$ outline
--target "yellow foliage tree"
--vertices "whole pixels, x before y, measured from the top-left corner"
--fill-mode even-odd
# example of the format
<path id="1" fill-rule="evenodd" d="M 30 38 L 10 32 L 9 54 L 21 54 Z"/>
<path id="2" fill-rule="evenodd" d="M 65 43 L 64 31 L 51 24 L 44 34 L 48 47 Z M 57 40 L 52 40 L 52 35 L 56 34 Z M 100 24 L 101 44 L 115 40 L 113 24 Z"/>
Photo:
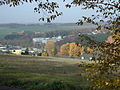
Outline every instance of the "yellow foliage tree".
<path id="1" fill-rule="evenodd" d="M 83 46 L 79 45 L 81 44 L 75 43 L 70 43 L 69 56 L 73 56 L 78 57 L 85 52 L 83 52 L 84 50 Z"/>
<path id="2" fill-rule="evenodd" d="M 48 56 L 47 52 L 42 52 L 42 55 L 40 56 Z"/>
<path id="3" fill-rule="evenodd" d="M 78 57 L 84 53 L 84 47 L 82 46 L 78 43 L 66 43 L 68 44 L 63 44 L 60 49 L 60 53 L 63 55 L 69 56 L 73 56 Z"/>
<path id="4" fill-rule="evenodd" d="M 55 42 L 54 40 L 50 40 L 46 43 L 45 48 L 49 56 L 53 56 L 57 54 L 57 52 Z"/>
<path id="5" fill-rule="evenodd" d="M 93 54 L 93 49 L 89 47 L 87 49 L 87 53 L 89 54 Z"/>

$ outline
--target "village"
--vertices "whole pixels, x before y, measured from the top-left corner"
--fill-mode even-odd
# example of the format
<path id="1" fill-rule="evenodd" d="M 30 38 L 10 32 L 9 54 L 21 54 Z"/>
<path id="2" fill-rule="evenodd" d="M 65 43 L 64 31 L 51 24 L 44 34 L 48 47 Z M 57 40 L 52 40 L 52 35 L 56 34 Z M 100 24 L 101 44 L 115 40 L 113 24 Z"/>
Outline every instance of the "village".
<path id="1" fill-rule="evenodd" d="M 84 60 L 84 59 L 86 60 L 90 60 L 94 58 L 95 58 L 93 54 L 91 53 L 86 53 L 84 49 L 83 51 L 83 47 L 81 48 L 79 47 L 81 47 L 80 43 L 78 46 L 77 43 L 68 43 L 65 45 L 65 44 L 60 47 L 61 50 L 58 51 L 60 52 L 56 51 L 56 48 L 55 43 L 60 41 L 63 40 L 64 40 L 64 38 L 73 36 L 74 35 L 70 35 L 68 36 L 62 36 L 64 37 L 60 36 L 54 37 L 48 38 L 50 37 L 45 38 L 41 37 L 33 38 L 32 41 L 34 45 L 33 47 L 26 47 L 11 45 L 4 45 L 0 44 L 0 53 L 3 54 L 7 54 L 20 55 L 24 55 L 39 56 L 54 56 L 68 58 L 76 58 Z M 64 48 L 67 48 L 66 47 L 66 45 L 73 45 L 71 44 L 75 45 L 75 47 L 79 48 L 77 49 L 81 49 L 81 51 L 79 51 L 78 55 L 73 55 L 64 53 L 66 52 Z M 78 33 L 78 36 L 83 35 L 95 35 L 101 33 L 106 33 L 106 31 L 102 31 L 94 30 L 95 31 L 84 33 Z M 86 48 L 89 49 L 89 52 L 93 52 L 93 50 L 90 51 L 90 48 Z M 34 47 L 37 43 L 38 47 L 36 47 L 38 48 Z M 67 53 L 70 52 L 69 50 Z M 52 51 L 50 50 L 51 48 L 52 50 Z M 64 45 L 65 47 L 63 48 Z"/>

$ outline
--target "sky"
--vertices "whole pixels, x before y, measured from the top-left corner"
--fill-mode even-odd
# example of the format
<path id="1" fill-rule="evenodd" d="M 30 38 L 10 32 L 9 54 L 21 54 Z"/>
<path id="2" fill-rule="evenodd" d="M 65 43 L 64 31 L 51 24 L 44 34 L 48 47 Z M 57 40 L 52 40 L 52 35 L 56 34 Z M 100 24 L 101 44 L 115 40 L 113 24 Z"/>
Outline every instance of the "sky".
<path id="1" fill-rule="evenodd" d="M 32 3 L 32 4 L 25 3 L 25 4 L 15 7 L 10 7 L 5 5 L 1 6 L 0 7 L 0 24 L 5 23 L 21 23 L 25 24 L 34 23 L 43 23 L 45 22 L 39 21 L 40 15 L 40 14 L 34 12 L 34 8 L 36 5 L 36 3 Z M 60 6 L 59 11 L 62 11 L 63 13 L 64 14 L 56 19 L 57 20 L 52 21 L 52 23 L 74 23 L 78 21 L 76 20 L 78 20 L 83 16 L 89 16 L 93 14 L 94 14 L 96 13 L 92 10 L 81 10 L 81 7 L 73 7 L 69 9 L 70 8 L 65 8 L 64 5 L 66 3 L 60 2 L 62 0 L 57 0 L 57 2 L 58 2 Z M 42 16 L 44 16 L 43 14 Z"/>

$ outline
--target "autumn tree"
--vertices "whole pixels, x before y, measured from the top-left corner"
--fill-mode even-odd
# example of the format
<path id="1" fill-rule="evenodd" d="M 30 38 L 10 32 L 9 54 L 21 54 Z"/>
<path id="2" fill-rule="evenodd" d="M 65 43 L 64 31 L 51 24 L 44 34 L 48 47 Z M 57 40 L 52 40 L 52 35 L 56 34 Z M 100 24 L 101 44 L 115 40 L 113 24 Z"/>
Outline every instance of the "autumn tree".
<path id="1" fill-rule="evenodd" d="M 95 85 L 93 88 L 97 89 L 102 88 L 110 89 L 115 90 L 119 90 L 120 86 L 120 78 L 119 74 L 120 68 L 120 32 L 120 1 L 118 0 L 105 0 L 87 1 L 87 0 L 81 3 L 82 0 L 78 1 L 79 0 L 74 0 L 74 3 L 76 6 L 83 5 L 83 9 L 92 9 L 96 11 L 96 15 L 92 15 L 91 17 L 87 17 L 83 16 L 83 20 L 79 20 L 77 23 L 77 24 L 81 24 L 85 23 L 82 21 L 85 21 L 89 23 L 91 23 L 97 26 L 96 30 L 97 29 L 100 30 L 105 29 L 103 30 L 107 30 L 113 35 L 111 36 L 113 40 L 109 43 L 105 42 L 95 42 L 88 37 L 86 36 L 82 36 L 89 41 L 89 45 L 93 48 L 94 48 L 94 54 L 96 54 L 98 56 L 96 60 L 97 60 L 97 62 L 92 64 L 88 64 L 84 67 L 88 67 L 84 70 L 87 70 L 89 73 L 88 77 L 89 75 L 92 79 L 90 80 L 92 81 L 96 84 Z M 72 5 L 67 5 L 70 6 Z"/>
<path id="2" fill-rule="evenodd" d="M 67 44 L 63 44 L 60 48 L 60 54 L 62 55 L 69 56 L 69 52 L 70 44 L 68 42 Z"/>
<path id="3" fill-rule="evenodd" d="M 84 53 L 83 50 L 84 52 L 84 47 L 82 46 L 78 43 L 70 43 L 69 52 L 69 56 L 81 57 L 79 56 Z"/>
<path id="4" fill-rule="evenodd" d="M 41 56 L 48 56 L 47 52 L 42 52 Z"/>
<path id="5" fill-rule="evenodd" d="M 48 40 L 46 44 L 45 43 L 45 48 L 49 56 L 53 56 L 56 55 L 57 52 L 56 49 L 55 41 L 53 40 Z"/>
<path id="6" fill-rule="evenodd" d="M 85 53 L 92 54 L 93 54 L 93 49 L 89 47 L 87 47 L 87 52 Z"/>
<path id="7" fill-rule="evenodd" d="M 109 36 L 106 42 L 109 43 L 113 43 L 114 41 L 113 36 Z"/>
<path id="8" fill-rule="evenodd" d="M 66 43 L 68 44 L 63 44 L 60 49 L 60 53 L 63 55 L 67 56 L 71 56 L 78 57 L 84 53 L 84 47 L 78 43 Z"/>
<path id="9" fill-rule="evenodd" d="M 63 14 L 61 13 L 63 12 L 59 12 L 58 10 L 59 6 L 56 0 L 56 3 L 55 1 L 47 0 L 1 0 L 0 3 L 0 5 L 9 5 L 11 7 L 15 7 L 19 5 L 21 5 L 25 3 L 36 3 L 36 5 L 38 6 L 34 7 L 34 12 L 35 12 L 41 15 L 43 14 L 45 15 L 41 16 L 39 20 L 50 22 L 56 18 L 57 17 Z"/>

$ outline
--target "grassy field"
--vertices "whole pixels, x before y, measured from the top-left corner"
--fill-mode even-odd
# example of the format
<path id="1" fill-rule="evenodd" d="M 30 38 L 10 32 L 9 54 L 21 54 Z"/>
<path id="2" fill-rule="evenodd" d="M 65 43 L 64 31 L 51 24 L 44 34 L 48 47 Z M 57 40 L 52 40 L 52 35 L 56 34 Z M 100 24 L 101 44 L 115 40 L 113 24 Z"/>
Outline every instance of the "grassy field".
<path id="1" fill-rule="evenodd" d="M 88 25 L 81 26 L 73 25 L 42 25 L 38 26 L 40 25 L 33 26 L 35 25 L 31 26 L 33 25 L 29 26 L 31 25 L 26 26 L 28 25 L 24 26 L 20 26 L 16 27 L 18 26 L 12 27 L 8 27 L 10 26 L 5 27 L 4 25 L 4 27 L 0 27 L 0 38 L 2 38 L 6 35 L 13 32 L 19 32 L 24 30 L 25 31 L 41 32 L 53 31 L 58 30 L 70 30 L 84 28 L 89 28 L 94 26 L 88 26 L 90 25 L 86 26 Z"/>
<path id="2" fill-rule="evenodd" d="M 88 80 L 87 82 L 86 78 L 79 75 L 82 71 L 80 67 L 78 67 L 79 63 L 81 63 L 81 60 L 73 59 L 56 58 L 52 57 L 39 57 L 23 56 L 5 55 L 0 55 L 0 85 L 3 85 L 16 87 L 28 89 L 33 90 L 88 90 L 87 88 L 91 86 L 92 85 Z"/>

